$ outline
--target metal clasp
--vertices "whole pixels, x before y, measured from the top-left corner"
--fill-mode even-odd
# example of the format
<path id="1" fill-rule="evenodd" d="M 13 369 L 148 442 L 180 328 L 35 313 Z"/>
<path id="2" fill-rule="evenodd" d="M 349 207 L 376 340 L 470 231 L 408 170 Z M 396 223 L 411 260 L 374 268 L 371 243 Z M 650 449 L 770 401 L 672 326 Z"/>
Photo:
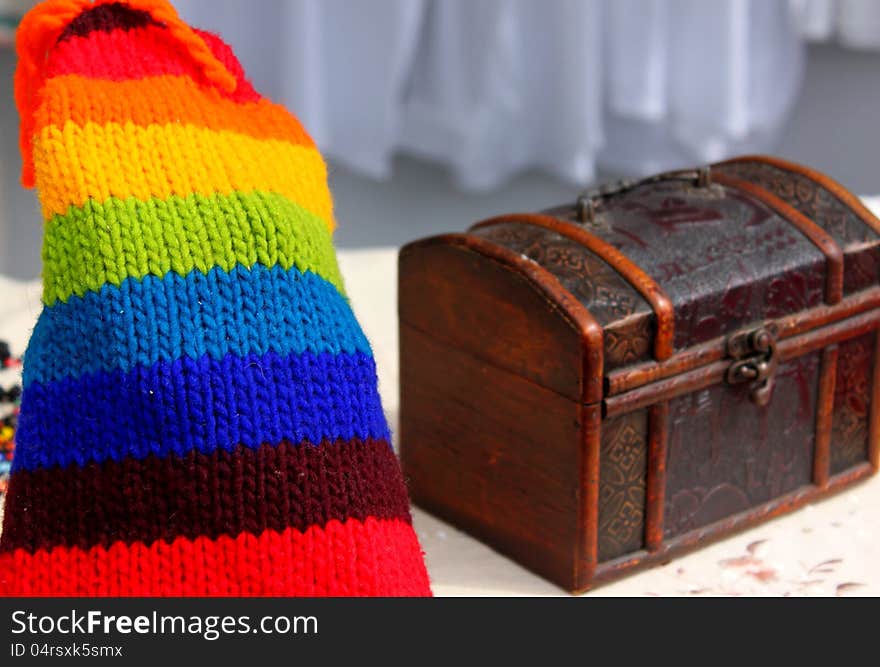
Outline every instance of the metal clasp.
<path id="1" fill-rule="evenodd" d="M 750 390 L 750 397 L 753 403 L 762 407 L 768 404 L 772 394 L 778 362 L 776 343 L 777 330 L 772 324 L 757 329 L 733 334 L 728 340 L 728 353 L 734 360 L 726 372 L 726 379 L 729 384 L 751 383 Z"/>
<path id="2" fill-rule="evenodd" d="M 596 188 L 582 192 L 576 200 L 576 219 L 583 224 L 591 224 L 595 223 L 598 207 L 605 199 L 628 191 L 640 186 L 663 181 L 678 180 L 697 188 L 708 188 L 712 185 L 711 166 L 704 166 L 697 169 L 678 170 L 666 172 L 638 180 L 623 179 L 614 183 L 602 185 Z"/>

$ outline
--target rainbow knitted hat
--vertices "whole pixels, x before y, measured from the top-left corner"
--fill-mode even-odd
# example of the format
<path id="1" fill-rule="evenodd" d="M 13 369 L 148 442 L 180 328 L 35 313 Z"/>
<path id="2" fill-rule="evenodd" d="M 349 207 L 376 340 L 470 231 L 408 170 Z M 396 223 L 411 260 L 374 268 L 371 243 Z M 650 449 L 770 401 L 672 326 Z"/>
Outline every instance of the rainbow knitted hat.
<path id="1" fill-rule="evenodd" d="M 24 17 L 17 35 L 16 101 L 20 111 L 25 185 L 36 185 L 45 218 L 43 309 L 26 351 L 20 423 L 0 545 L 0 595 L 429 595 L 430 591 L 422 554 L 411 524 L 407 495 L 382 411 L 372 353 L 346 299 L 332 244 L 332 206 L 323 159 L 294 116 L 255 93 L 228 47 L 215 36 L 192 29 L 162 0 L 49 0 Z"/>

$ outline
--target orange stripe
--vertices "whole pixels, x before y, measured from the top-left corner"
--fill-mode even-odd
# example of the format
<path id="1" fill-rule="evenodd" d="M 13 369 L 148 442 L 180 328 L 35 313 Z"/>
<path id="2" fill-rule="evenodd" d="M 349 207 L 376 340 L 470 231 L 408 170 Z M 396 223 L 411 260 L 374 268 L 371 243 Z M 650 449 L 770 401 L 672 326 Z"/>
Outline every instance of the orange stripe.
<path id="1" fill-rule="evenodd" d="M 313 148 L 314 143 L 295 117 L 281 106 L 264 99 L 254 102 L 238 103 L 223 96 L 215 89 L 201 86 L 189 77 L 172 75 L 154 76 L 136 80 L 114 81 L 95 79 L 73 74 L 54 77 L 46 82 L 42 95 L 44 101 L 36 114 L 34 135 L 39 134 L 42 128 L 52 125 L 63 126 L 68 120 L 80 126 L 90 122 L 98 125 L 131 123 L 142 126 L 176 123 L 216 130 L 228 130 L 262 139 L 279 139 Z"/>
<path id="2" fill-rule="evenodd" d="M 181 537 L 170 543 L 160 540 L 146 547 L 141 541 L 131 545 L 117 542 L 110 547 L 41 549 L 32 554 L 23 549 L 0 553 L 0 593 L 6 596 L 113 596 L 430 596 L 428 579 L 418 541 L 411 525 L 399 519 L 381 520 L 370 518 L 363 521 L 352 519 L 342 522 L 333 519 L 325 527 L 313 526 L 302 532 L 292 528 L 279 532 L 268 530 L 257 536 L 246 532 L 234 538 L 223 536 L 215 540 L 202 537 L 191 540 Z"/>

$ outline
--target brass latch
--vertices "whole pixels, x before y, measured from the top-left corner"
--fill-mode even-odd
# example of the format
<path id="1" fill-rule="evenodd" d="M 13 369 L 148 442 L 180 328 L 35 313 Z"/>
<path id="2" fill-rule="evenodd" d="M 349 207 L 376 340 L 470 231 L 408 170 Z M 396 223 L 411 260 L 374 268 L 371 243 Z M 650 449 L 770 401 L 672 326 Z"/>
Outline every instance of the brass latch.
<path id="1" fill-rule="evenodd" d="M 767 325 L 757 329 L 733 334 L 728 340 L 728 355 L 734 359 L 727 371 L 726 379 L 729 384 L 751 383 L 750 396 L 752 402 L 759 406 L 766 406 L 770 400 L 774 384 L 774 378 L 778 365 L 776 342 L 777 331 L 775 325 Z"/>

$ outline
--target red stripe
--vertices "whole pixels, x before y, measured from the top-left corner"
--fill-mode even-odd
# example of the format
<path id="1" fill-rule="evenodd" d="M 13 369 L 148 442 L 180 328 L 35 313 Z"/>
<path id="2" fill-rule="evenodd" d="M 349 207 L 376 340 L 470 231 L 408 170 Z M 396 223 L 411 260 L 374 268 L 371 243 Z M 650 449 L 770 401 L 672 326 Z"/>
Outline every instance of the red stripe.
<path id="1" fill-rule="evenodd" d="M 57 43 L 50 54 L 46 70 L 47 78 L 69 74 L 77 74 L 93 78 L 115 80 L 139 79 L 150 76 L 165 75 L 188 76 L 203 86 L 214 87 L 206 78 L 200 68 L 174 40 L 165 28 L 156 25 L 127 30 L 95 31 L 83 37 L 74 36 Z M 227 97 L 240 102 L 251 102 L 261 99 L 245 77 L 242 69 L 229 47 L 218 38 L 208 33 L 199 32 L 213 52 L 238 80 L 238 87 Z"/>
<path id="2" fill-rule="evenodd" d="M 97 547 L 88 550 L 60 547 L 31 554 L 21 549 L 0 555 L 0 591 L 7 596 L 393 596 L 426 596 L 431 594 L 422 555 L 413 528 L 404 521 L 367 519 L 363 522 L 351 519 L 343 523 L 333 520 L 325 528 L 314 527 L 302 532 L 290 528 L 282 532 L 266 531 L 258 536 L 246 533 L 235 537 L 184 539 L 168 543 L 160 541 L 152 545 L 116 543 L 108 549 Z"/>

